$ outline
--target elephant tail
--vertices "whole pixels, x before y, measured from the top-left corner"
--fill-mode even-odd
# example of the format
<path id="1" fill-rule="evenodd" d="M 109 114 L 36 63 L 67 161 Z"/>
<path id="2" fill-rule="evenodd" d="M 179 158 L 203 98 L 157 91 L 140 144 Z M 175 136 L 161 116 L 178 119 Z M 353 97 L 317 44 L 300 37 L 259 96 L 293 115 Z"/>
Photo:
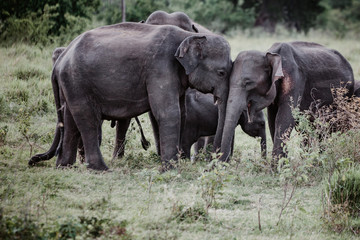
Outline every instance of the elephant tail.
<path id="1" fill-rule="evenodd" d="M 141 140 L 142 146 L 144 150 L 147 150 L 150 146 L 151 145 L 149 141 L 145 138 L 141 124 L 138 118 L 139 117 L 135 117 L 135 119 L 139 127 L 141 135 Z"/>
<path id="2" fill-rule="evenodd" d="M 54 139 L 52 144 L 50 148 L 47 152 L 35 155 L 29 160 L 28 165 L 32 166 L 41 161 L 49 160 L 50 159 L 55 156 L 56 156 L 60 153 L 63 139 L 64 132 L 63 115 L 62 107 L 60 101 L 60 97 L 59 86 L 55 75 L 53 70 L 52 77 L 52 84 L 54 95 L 56 106 L 58 118 L 57 126 L 56 127 Z"/>

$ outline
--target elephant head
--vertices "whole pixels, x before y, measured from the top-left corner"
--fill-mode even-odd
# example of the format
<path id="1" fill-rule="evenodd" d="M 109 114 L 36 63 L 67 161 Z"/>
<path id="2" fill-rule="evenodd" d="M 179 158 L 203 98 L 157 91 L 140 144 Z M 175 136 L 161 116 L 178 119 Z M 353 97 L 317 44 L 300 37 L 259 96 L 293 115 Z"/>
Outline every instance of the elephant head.
<path id="1" fill-rule="evenodd" d="M 219 148 L 221 143 L 222 130 L 224 125 L 225 117 L 226 105 L 229 87 L 229 79 L 232 67 L 232 62 L 230 56 L 230 47 L 227 41 L 222 37 L 215 35 L 208 35 L 204 36 L 198 35 L 188 37 L 181 43 L 174 55 L 184 68 L 188 78 L 189 86 L 198 90 L 204 93 L 212 93 L 214 96 L 214 102 L 218 107 L 218 126 L 215 138 L 214 145 L 215 149 Z"/>
<path id="2" fill-rule="evenodd" d="M 245 51 L 240 53 L 235 60 L 230 79 L 229 94 L 227 102 L 225 123 L 222 137 L 221 148 L 222 155 L 221 160 L 226 161 L 228 160 L 230 153 L 231 140 L 232 140 L 237 122 L 241 113 L 247 110 L 249 123 L 253 121 L 255 114 L 271 104 L 275 100 L 276 94 L 276 81 L 284 76 L 282 70 L 281 56 L 273 53 L 264 53 L 257 51 Z"/>
<path id="3" fill-rule="evenodd" d="M 267 153 L 266 146 L 266 134 L 265 119 L 263 111 L 258 111 L 253 117 L 252 122 L 248 122 L 248 116 L 246 112 L 243 112 L 240 117 L 238 124 L 241 126 L 242 130 L 250 136 L 255 137 L 260 137 L 261 153 L 262 157 L 265 158 Z"/>

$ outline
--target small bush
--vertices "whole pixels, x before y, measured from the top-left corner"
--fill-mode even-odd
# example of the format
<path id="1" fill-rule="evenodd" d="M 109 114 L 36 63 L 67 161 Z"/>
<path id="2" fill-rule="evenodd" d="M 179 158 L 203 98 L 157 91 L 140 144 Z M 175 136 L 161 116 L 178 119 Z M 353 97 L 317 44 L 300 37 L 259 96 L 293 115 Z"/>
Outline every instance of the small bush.
<path id="1" fill-rule="evenodd" d="M 175 204 L 172 209 L 172 216 L 171 220 L 176 220 L 174 221 L 181 222 L 192 223 L 197 221 L 201 221 L 205 223 L 209 221 L 209 216 L 206 209 L 200 204 L 195 204 L 194 206 L 188 207 L 187 207 L 183 205 L 179 205 Z"/>
<path id="2" fill-rule="evenodd" d="M 16 88 L 9 91 L 6 94 L 9 100 L 11 100 L 15 102 L 16 103 L 20 104 L 25 103 L 25 104 L 28 103 L 30 97 L 30 93 L 28 89 L 24 88 L 25 89 L 20 88 Z"/>
<path id="3" fill-rule="evenodd" d="M 332 204 L 337 205 L 344 206 L 342 207 L 347 208 L 350 214 L 355 217 L 360 217 L 360 168 L 353 168 L 348 171 L 343 173 L 335 173 L 332 177 L 330 181 L 330 185 L 331 186 L 327 185 L 327 193 L 330 198 Z"/>
<path id="4" fill-rule="evenodd" d="M 225 169 L 230 164 L 222 162 L 219 162 L 217 154 L 213 154 L 213 160 L 209 163 L 207 167 L 198 179 L 199 180 L 199 184 L 201 188 L 201 195 L 205 203 L 207 211 L 211 207 L 216 206 L 216 200 L 218 196 L 222 194 L 222 191 L 226 182 L 228 182 L 230 178 L 229 173 L 228 175 Z"/>
<path id="5" fill-rule="evenodd" d="M 17 68 L 13 75 L 19 79 L 22 80 L 28 80 L 31 78 L 37 78 L 38 80 L 47 78 L 47 76 L 45 73 L 38 69 L 32 68 L 34 69 L 29 69 Z"/>
<path id="6" fill-rule="evenodd" d="M 0 208 L 0 239 L 8 240 L 13 239 L 42 239 L 39 226 L 33 222 L 31 218 L 25 217 L 26 218 L 21 218 L 16 216 L 12 217 L 4 217 Z"/>
<path id="7" fill-rule="evenodd" d="M 18 18 L 14 15 L 10 17 L 3 22 L 0 22 L 0 38 L 2 41 L 2 43 L 6 43 L 11 44 L 16 41 L 21 42 L 33 43 L 38 44 L 45 44 L 51 42 L 48 35 L 49 32 L 56 23 L 50 18 L 55 17 L 56 13 L 54 13 L 58 6 L 51 6 L 45 5 L 43 11 L 33 12 L 29 13 L 25 16 L 21 18 Z"/>

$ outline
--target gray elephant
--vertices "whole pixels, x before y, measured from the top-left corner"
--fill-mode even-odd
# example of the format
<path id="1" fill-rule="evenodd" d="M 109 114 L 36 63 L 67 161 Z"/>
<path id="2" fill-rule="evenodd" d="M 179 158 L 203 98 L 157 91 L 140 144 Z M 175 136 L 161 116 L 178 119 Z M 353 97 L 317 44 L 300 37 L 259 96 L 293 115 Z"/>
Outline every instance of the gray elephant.
<path id="1" fill-rule="evenodd" d="M 55 144 L 53 144 L 47 152 L 42 154 L 38 154 L 32 157 L 28 164 L 33 165 L 37 162 L 41 161 L 48 160 L 57 155 L 56 151 L 58 146 Z M 141 140 L 142 146 L 146 151 L 150 145 L 150 144 L 145 137 L 142 128 L 141 124 L 138 118 L 134 117 L 137 123 L 141 134 Z M 52 61 L 54 66 L 61 53 L 65 51 L 66 47 L 56 47 L 52 54 Z M 83 145 L 80 135 L 78 138 L 78 150 L 81 162 L 84 162 L 85 158 L 85 154 Z M 119 145 L 119 154 L 123 156 L 124 148 L 125 134 L 122 138 L 117 136 L 118 141 L 116 141 L 116 146 Z M 131 118 L 129 119 L 123 119 L 119 120 L 117 124 L 118 124 L 119 128 L 125 128 L 127 129 L 130 124 Z M 102 137 L 102 132 L 100 124 L 99 131 L 99 135 L 98 137 L 99 141 L 99 145 L 101 145 Z M 55 135 L 55 139 L 59 139 L 60 137 L 59 131 L 56 131 Z M 111 122 L 113 128 L 115 125 L 115 121 Z M 65 103 L 61 103 L 62 106 Z M 56 143 L 58 140 L 53 142 Z M 126 134 L 126 130 L 124 133 Z"/>
<path id="2" fill-rule="evenodd" d="M 214 135 L 216 132 L 218 117 L 217 107 L 213 103 L 213 96 L 209 94 L 203 94 L 194 89 L 188 89 L 186 92 L 186 115 L 184 128 L 181 135 L 181 145 L 185 157 L 190 158 L 190 152 L 191 146 L 201 138 L 201 137 Z M 252 122 L 248 122 L 248 118 L 245 110 L 239 117 L 237 124 L 241 126 L 242 130 L 249 135 L 253 137 L 261 137 L 261 151 L 264 157 L 266 154 L 266 142 L 265 119 L 262 110 L 256 113 Z"/>
<path id="3" fill-rule="evenodd" d="M 354 91 L 354 78 L 352 69 L 348 61 L 338 52 L 315 43 L 305 42 L 291 42 L 289 43 L 275 43 L 266 53 L 257 51 L 248 51 L 240 52 L 235 61 L 230 79 L 229 94 L 226 113 L 226 117 L 221 146 L 222 155 L 221 160 L 225 161 L 229 160 L 231 140 L 234 134 L 234 130 L 240 115 L 244 110 L 248 109 L 250 121 L 254 119 L 254 114 L 266 107 L 268 111 L 268 123 L 273 143 L 273 169 L 277 164 L 277 159 L 286 155 L 283 148 L 283 142 L 289 135 L 295 123 L 291 110 L 291 106 L 298 106 L 301 111 L 307 110 L 315 102 L 318 107 L 333 103 L 331 88 L 345 86 L 348 90 L 347 96 L 352 96 Z"/>
<path id="4" fill-rule="evenodd" d="M 145 23 L 155 25 L 172 25 L 177 26 L 185 30 L 190 32 L 203 33 L 207 33 L 212 34 L 212 32 L 206 28 L 195 22 L 186 14 L 182 12 L 178 12 L 168 13 L 164 11 L 158 10 L 149 15 L 149 16 L 145 22 Z"/>
<path id="5" fill-rule="evenodd" d="M 52 81 L 58 117 L 58 127 L 60 134 L 58 145 L 60 152 L 56 163 L 57 167 L 72 165 L 76 159 L 76 139 L 81 136 L 85 150 L 85 160 L 89 168 L 97 170 L 108 170 L 101 154 L 97 137 L 102 119 L 114 120 L 134 117 L 151 110 L 159 126 L 159 130 L 162 162 L 165 170 L 169 167 L 170 160 L 176 159 L 177 149 L 180 144 L 180 113 L 184 106 L 184 92 L 187 87 L 191 86 L 205 93 L 213 93 L 219 104 L 219 124 L 223 124 L 225 113 L 225 107 L 228 88 L 228 80 L 231 70 L 230 47 L 228 43 L 223 37 L 216 35 L 195 34 L 173 26 L 158 26 L 136 23 L 123 23 L 102 27 L 85 32 L 72 41 L 56 62 L 52 74 Z"/>
<path id="6" fill-rule="evenodd" d="M 158 10 L 149 15 L 149 16 L 144 23 L 154 25 L 173 25 L 179 27 L 184 30 L 191 32 L 207 34 L 213 34 L 211 31 L 193 21 L 188 15 L 182 12 L 178 12 L 168 13 L 164 11 Z M 113 154 L 113 158 L 118 157 L 120 158 L 123 157 L 125 148 L 125 139 L 128 126 L 130 122 L 126 122 L 126 120 L 122 120 L 122 123 L 116 125 L 116 143 Z M 160 156 L 159 132 L 158 124 L 156 120 L 151 111 L 149 113 L 149 117 L 152 125 L 155 141 L 157 152 Z M 144 140 L 142 140 L 143 145 L 144 147 Z M 184 116 L 181 118 L 184 119 Z"/>

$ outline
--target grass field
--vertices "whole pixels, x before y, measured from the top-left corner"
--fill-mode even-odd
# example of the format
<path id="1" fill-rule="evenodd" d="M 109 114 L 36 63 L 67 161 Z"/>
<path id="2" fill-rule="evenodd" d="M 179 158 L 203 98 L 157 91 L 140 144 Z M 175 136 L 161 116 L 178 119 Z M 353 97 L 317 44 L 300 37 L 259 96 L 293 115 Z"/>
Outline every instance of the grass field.
<path id="1" fill-rule="evenodd" d="M 29 169 L 27 163 L 31 155 L 47 150 L 52 141 L 56 122 L 56 114 L 50 80 L 52 51 L 55 46 L 41 48 L 16 43 L 8 48 L 0 48 L 0 222 L 0 240 L 7 230 L 8 236 L 22 236 L 18 239 L 33 239 L 35 235 L 51 239 L 64 239 L 68 238 L 85 239 L 93 238 L 102 239 L 359 239 L 350 231 L 335 231 L 323 218 L 322 196 L 324 185 L 321 166 L 313 166 L 311 178 L 298 184 L 289 204 L 281 211 L 292 189 L 284 180 L 285 173 L 272 174 L 267 166 L 267 160 L 260 159 L 260 140 L 247 136 L 238 128 L 236 132 L 236 147 L 233 160 L 228 167 L 217 166 L 211 171 L 208 162 L 183 160 L 175 170 L 159 174 L 160 160 L 156 154 L 151 128 L 147 115 L 140 116 L 146 135 L 153 144 L 148 151 L 142 150 L 137 126 L 133 124 L 128 134 L 125 158 L 111 160 L 115 136 L 115 131 L 106 120 L 103 126 L 103 142 L 101 149 L 107 164 L 113 171 L 106 173 L 98 173 L 87 170 L 85 166 L 77 162 L 75 168 L 59 170 L 55 168 L 55 158 Z M 271 35 L 254 32 L 235 34 L 228 38 L 232 48 L 233 60 L 241 50 L 255 49 L 265 51 L 275 42 L 298 40 L 313 41 L 338 50 L 347 58 L 353 67 L 355 78 L 360 80 L 360 42 L 356 39 L 338 39 L 312 31 L 308 36 L 286 33 Z M 295 134 L 289 159 L 296 159 L 297 139 Z M 268 159 L 273 146 L 268 135 Z"/>

